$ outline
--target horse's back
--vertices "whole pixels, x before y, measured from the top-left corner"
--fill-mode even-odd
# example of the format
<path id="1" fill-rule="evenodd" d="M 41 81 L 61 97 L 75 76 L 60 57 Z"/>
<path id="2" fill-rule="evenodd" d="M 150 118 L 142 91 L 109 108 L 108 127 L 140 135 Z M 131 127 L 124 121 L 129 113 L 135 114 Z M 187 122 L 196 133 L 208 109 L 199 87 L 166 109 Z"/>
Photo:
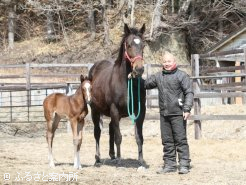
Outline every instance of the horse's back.
<path id="1" fill-rule="evenodd" d="M 64 95 L 66 94 L 60 93 L 55 93 L 48 95 L 45 99 L 43 103 L 43 106 L 44 110 L 49 111 L 56 111 L 54 110 L 58 107 L 65 106 L 64 103 L 65 105 L 68 101 L 68 96 Z"/>
<path id="2" fill-rule="evenodd" d="M 108 69 L 113 67 L 113 63 L 108 60 L 101 60 L 103 61 L 99 61 L 95 63 L 92 67 L 89 72 L 89 80 L 92 81 L 93 81 L 93 80 L 97 75 L 101 73 L 104 74 L 105 74 L 105 70 L 109 70 Z"/>

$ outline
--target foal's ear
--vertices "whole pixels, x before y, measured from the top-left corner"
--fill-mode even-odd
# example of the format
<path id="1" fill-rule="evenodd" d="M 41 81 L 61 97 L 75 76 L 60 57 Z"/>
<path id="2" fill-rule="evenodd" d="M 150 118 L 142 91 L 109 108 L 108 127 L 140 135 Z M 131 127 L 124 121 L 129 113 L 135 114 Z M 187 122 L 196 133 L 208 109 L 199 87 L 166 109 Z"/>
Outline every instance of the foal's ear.
<path id="1" fill-rule="evenodd" d="M 127 24 L 125 22 L 124 27 L 124 32 L 127 36 L 130 32 L 130 30 Z"/>
<path id="2" fill-rule="evenodd" d="M 138 31 L 143 34 L 144 33 L 146 28 L 145 23 L 144 23 L 140 30 Z"/>
<path id="3" fill-rule="evenodd" d="M 84 81 L 84 77 L 81 73 L 80 79 L 81 83 Z"/>

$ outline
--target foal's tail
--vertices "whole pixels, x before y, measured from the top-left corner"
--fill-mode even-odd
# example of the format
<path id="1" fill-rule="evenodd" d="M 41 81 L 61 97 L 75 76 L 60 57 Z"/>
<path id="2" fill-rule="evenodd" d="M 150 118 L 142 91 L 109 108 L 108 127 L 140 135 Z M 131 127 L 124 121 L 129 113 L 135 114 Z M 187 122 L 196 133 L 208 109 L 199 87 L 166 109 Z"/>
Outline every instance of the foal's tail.
<path id="1" fill-rule="evenodd" d="M 54 110 L 50 110 L 53 109 L 52 105 L 51 107 L 50 104 L 53 98 L 51 97 L 54 97 L 54 94 L 52 94 L 48 96 L 44 99 L 43 104 L 44 116 L 46 120 L 46 121 L 50 121 L 51 118 L 52 120 L 52 115 L 51 115 L 53 111 Z"/>

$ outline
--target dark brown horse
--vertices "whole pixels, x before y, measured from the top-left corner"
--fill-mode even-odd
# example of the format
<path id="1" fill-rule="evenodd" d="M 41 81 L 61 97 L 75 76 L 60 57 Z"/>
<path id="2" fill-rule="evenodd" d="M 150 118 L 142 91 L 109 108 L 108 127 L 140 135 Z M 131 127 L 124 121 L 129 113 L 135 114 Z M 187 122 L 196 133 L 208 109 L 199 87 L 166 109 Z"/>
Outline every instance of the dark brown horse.
<path id="1" fill-rule="evenodd" d="M 138 111 L 138 86 L 137 88 L 138 82 L 137 76 L 141 79 L 140 96 L 141 104 L 139 117 L 135 121 L 135 136 L 138 147 L 138 159 L 141 165 L 144 164 L 142 148 L 143 142 L 142 128 L 146 110 L 145 103 L 146 94 L 143 85 L 143 81 L 141 77 L 144 71 L 143 52 L 144 45 L 143 40 L 143 34 L 145 30 L 145 26 L 144 24 L 140 30 L 133 28 L 129 28 L 125 23 L 124 32 L 119 51 L 118 57 L 114 63 L 106 60 L 100 61 L 93 65 L 89 72 L 89 79 L 92 83 L 92 92 L 91 113 L 94 126 L 94 135 L 96 142 L 96 156 L 95 154 L 96 163 L 100 163 L 100 153 L 99 144 L 101 132 L 100 127 L 100 115 L 105 115 L 111 118 L 109 126 L 110 144 L 109 155 L 111 159 L 115 159 L 114 142 L 115 142 L 117 149 L 117 155 L 116 162 L 120 163 L 121 154 L 120 147 L 122 139 L 119 124 L 121 117 L 128 117 L 127 104 L 127 96 L 128 92 L 127 89 L 128 77 L 133 76 L 133 94 L 135 98 L 134 101 L 134 111 L 136 115 Z"/>
<path id="2" fill-rule="evenodd" d="M 43 103 L 44 113 L 45 118 L 47 123 L 47 132 L 46 137 L 48 145 L 49 151 L 49 167 L 55 167 L 52 152 L 52 147 L 54 135 L 56 130 L 58 126 L 59 121 L 63 118 L 67 118 L 70 122 L 73 134 L 74 154 L 74 168 L 81 168 L 79 153 L 82 141 L 82 132 L 84 124 L 84 119 L 88 112 L 87 103 L 90 103 L 91 99 L 91 82 L 86 78 L 81 75 L 80 80 L 81 80 L 81 84 L 74 94 L 70 96 L 60 93 L 54 93 L 46 97 Z"/>

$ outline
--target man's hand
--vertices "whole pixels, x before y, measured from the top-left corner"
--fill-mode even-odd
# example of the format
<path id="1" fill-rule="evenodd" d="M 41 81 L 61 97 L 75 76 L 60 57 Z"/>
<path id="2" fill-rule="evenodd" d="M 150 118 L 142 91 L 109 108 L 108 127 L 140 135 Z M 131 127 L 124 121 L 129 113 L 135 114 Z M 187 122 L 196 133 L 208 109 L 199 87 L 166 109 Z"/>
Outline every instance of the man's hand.
<path id="1" fill-rule="evenodd" d="M 190 114 L 190 112 L 183 112 L 183 116 L 184 120 L 187 120 L 189 118 Z"/>

